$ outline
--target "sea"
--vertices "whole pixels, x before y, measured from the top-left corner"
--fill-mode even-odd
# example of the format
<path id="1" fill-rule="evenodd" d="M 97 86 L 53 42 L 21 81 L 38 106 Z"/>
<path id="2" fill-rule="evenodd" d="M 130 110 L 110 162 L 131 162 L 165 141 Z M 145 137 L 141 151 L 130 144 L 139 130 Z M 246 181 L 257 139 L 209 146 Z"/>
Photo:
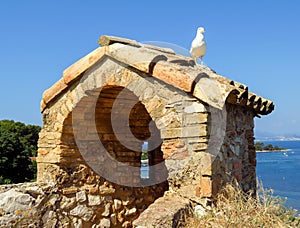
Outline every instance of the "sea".
<path id="1" fill-rule="evenodd" d="M 276 145 L 280 147 L 287 148 L 287 151 L 271 152 L 257 152 L 257 175 L 258 181 L 261 181 L 264 189 L 273 189 L 273 195 L 283 198 L 285 201 L 285 206 L 290 207 L 297 210 L 300 215 L 300 141 L 261 141 L 266 145 L 271 144 L 274 146 Z"/>
<path id="2" fill-rule="evenodd" d="M 262 141 L 265 145 L 272 144 L 273 146 L 277 146 L 288 149 L 285 151 L 259 152 L 257 154 L 257 176 L 258 182 L 262 183 L 263 188 L 266 190 L 273 190 L 273 196 L 280 197 L 285 201 L 285 207 L 296 209 L 300 215 L 300 140 L 298 141 Z M 149 169 L 148 165 L 143 165 L 141 168 L 141 178 L 149 178 Z"/>

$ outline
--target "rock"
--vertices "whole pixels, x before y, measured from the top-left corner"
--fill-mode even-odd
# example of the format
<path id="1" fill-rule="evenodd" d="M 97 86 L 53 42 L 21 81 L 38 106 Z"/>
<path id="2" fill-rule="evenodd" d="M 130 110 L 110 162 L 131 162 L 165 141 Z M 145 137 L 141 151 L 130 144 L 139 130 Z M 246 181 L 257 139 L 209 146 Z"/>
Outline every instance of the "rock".
<path id="1" fill-rule="evenodd" d="M 122 228 L 128 228 L 132 227 L 131 224 L 131 222 L 127 221 L 126 221 L 122 224 Z"/>
<path id="2" fill-rule="evenodd" d="M 101 219 L 100 223 L 100 227 L 103 228 L 109 228 L 111 224 L 110 225 L 110 220 L 105 218 Z"/>
<path id="3" fill-rule="evenodd" d="M 125 216 L 127 216 L 127 217 L 135 215 L 137 213 L 137 209 L 134 207 L 126 211 Z"/>
<path id="4" fill-rule="evenodd" d="M 206 215 L 207 213 L 206 214 L 206 209 L 201 205 L 196 205 L 194 208 L 194 212 L 195 216 L 199 218 L 200 217 L 202 217 Z"/>
<path id="5" fill-rule="evenodd" d="M 99 195 L 88 195 L 88 205 L 91 206 L 97 206 L 101 204 L 101 199 Z"/>
<path id="6" fill-rule="evenodd" d="M 13 214 L 12 215 L 0 217 L 0 226 L 1 228 L 4 227 L 2 228 L 11 227 L 15 227 L 16 223 L 16 222 L 19 218 L 19 217 Z"/>
<path id="7" fill-rule="evenodd" d="M 76 198 L 77 202 L 82 203 L 86 201 L 87 199 L 85 191 L 81 191 L 76 193 Z"/>
<path id="8" fill-rule="evenodd" d="M 31 208 L 33 201 L 34 203 L 34 198 L 32 197 L 28 194 L 21 193 L 15 190 L 15 189 L 11 189 L 8 191 L 0 194 L 0 208 L 4 208 L 2 209 L 7 213 L 13 213 L 18 210 L 26 210 L 30 208 Z"/>
<path id="9" fill-rule="evenodd" d="M 75 228 L 82 228 L 83 227 L 83 223 L 81 219 L 79 219 L 75 218 L 74 220 L 73 218 L 73 223 Z"/>
<path id="10" fill-rule="evenodd" d="M 71 197 L 71 198 L 64 196 L 63 196 L 60 204 L 60 208 L 63 210 L 68 210 L 73 208 L 74 206 L 75 208 L 76 202 L 75 198 Z"/>
<path id="11" fill-rule="evenodd" d="M 111 204 L 109 203 L 105 205 L 105 208 L 103 214 L 102 212 L 102 216 L 107 217 L 111 214 L 110 213 Z"/>
<path id="12" fill-rule="evenodd" d="M 197 102 L 193 103 L 192 104 L 192 105 L 185 107 L 184 112 L 187 113 L 198 113 L 207 112 L 207 110 L 203 104 L 199 103 L 195 103 Z"/>
<path id="13" fill-rule="evenodd" d="M 110 219 L 113 225 L 117 225 L 117 218 L 116 214 L 111 214 Z"/>
<path id="14" fill-rule="evenodd" d="M 121 209 L 122 205 L 122 201 L 118 199 L 114 199 L 114 209 L 117 210 Z"/>
<path id="15" fill-rule="evenodd" d="M 115 189 L 112 187 L 100 186 L 100 189 L 99 187 L 100 194 L 105 195 L 114 194 L 115 193 Z"/>
<path id="16" fill-rule="evenodd" d="M 118 213 L 117 217 L 119 222 L 122 223 L 123 223 L 124 219 L 125 210 L 123 209 L 122 211 Z"/>
<path id="17" fill-rule="evenodd" d="M 188 217 L 192 209 L 189 200 L 185 198 L 181 197 L 176 194 L 171 194 L 171 193 L 163 197 L 159 198 L 144 211 L 143 211 L 135 221 L 133 221 L 133 227 L 140 227 L 138 226 L 147 227 L 158 227 L 163 228 L 176 227 L 180 224 L 184 223 L 185 218 Z"/>
<path id="18" fill-rule="evenodd" d="M 40 195 L 44 194 L 41 188 L 37 186 L 34 186 L 26 188 L 26 192 L 31 195 L 37 195 L 35 196 Z"/>
<path id="19" fill-rule="evenodd" d="M 90 209 L 85 205 L 78 205 L 78 206 L 71 210 L 70 213 L 71 215 L 82 218 L 84 221 L 88 221 L 92 218 L 93 214 L 94 214 L 92 210 Z"/>
<path id="20" fill-rule="evenodd" d="M 94 194 L 94 195 L 99 193 L 99 186 L 97 185 L 92 187 L 89 189 L 89 194 Z"/>
<path id="21" fill-rule="evenodd" d="M 56 215 L 54 211 L 47 211 L 42 218 L 42 219 L 44 226 L 44 227 L 49 228 L 55 228 L 58 220 L 57 219 Z"/>
<path id="22" fill-rule="evenodd" d="M 53 207 L 58 200 L 59 202 L 60 196 L 58 194 L 53 194 L 52 196 L 51 194 L 49 201 L 48 201 Z"/>

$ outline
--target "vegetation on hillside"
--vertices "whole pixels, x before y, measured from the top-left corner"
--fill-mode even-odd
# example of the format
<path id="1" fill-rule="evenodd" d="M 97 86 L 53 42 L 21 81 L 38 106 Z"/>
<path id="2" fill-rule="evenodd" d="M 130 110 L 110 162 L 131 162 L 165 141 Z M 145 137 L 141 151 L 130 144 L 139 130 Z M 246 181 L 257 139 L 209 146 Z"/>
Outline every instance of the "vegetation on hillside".
<path id="1" fill-rule="evenodd" d="M 264 145 L 264 143 L 262 142 L 257 142 L 256 141 L 255 146 L 256 151 L 279 151 L 286 150 L 286 148 L 283 148 L 276 145 L 274 147 L 272 144 Z"/>
<path id="2" fill-rule="evenodd" d="M 37 148 L 38 134 L 41 128 L 35 125 L 25 125 L 24 123 L 7 120 L 1 120 L 0 123 L 0 184 L 18 183 L 28 181 L 34 180 L 36 177 L 36 163 L 33 158 L 37 155 Z"/>
<path id="3" fill-rule="evenodd" d="M 284 206 L 284 202 L 281 198 L 273 196 L 271 190 L 265 190 L 261 188 L 257 198 L 251 196 L 251 194 L 246 194 L 238 188 L 228 184 L 218 196 L 214 205 L 211 210 L 207 211 L 206 215 L 199 217 L 195 216 L 188 219 L 187 228 L 216 227 L 242 227 L 246 228 L 261 227 L 300 227 L 300 216 L 297 217 L 296 210 L 293 210 Z"/>
<path id="4" fill-rule="evenodd" d="M 145 143 L 142 147 L 141 160 L 145 160 L 148 159 L 148 144 L 146 147 Z"/>

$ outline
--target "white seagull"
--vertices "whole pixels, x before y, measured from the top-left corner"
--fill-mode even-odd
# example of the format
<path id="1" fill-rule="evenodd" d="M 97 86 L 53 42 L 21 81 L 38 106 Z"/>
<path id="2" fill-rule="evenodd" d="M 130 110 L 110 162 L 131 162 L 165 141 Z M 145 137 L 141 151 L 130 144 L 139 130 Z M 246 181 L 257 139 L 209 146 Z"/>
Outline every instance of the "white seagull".
<path id="1" fill-rule="evenodd" d="M 204 29 L 203 27 L 199 27 L 197 30 L 197 32 L 196 36 L 192 42 L 190 50 L 190 54 L 193 59 L 194 59 L 195 63 L 196 65 L 197 63 L 197 59 L 200 58 L 201 62 L 202 65 L 203 63 L 202 58 L 206 53 L 206 43 L 204 37 Z"/>

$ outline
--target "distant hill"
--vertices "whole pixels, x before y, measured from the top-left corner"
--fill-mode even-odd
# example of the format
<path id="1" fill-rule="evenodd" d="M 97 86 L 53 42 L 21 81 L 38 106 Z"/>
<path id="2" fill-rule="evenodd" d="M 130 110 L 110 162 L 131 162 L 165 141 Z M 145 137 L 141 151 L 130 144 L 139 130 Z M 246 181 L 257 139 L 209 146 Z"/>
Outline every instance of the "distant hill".
<path id="1" fill-rule="evenodd" d="M 267 132 L 263 131 L 255 130 L 255 137 L 256 141 L 285 141 L 300 140 L 300 134 L 294 133 L 285 134 L 281 135 L 271 132 Z"/>

